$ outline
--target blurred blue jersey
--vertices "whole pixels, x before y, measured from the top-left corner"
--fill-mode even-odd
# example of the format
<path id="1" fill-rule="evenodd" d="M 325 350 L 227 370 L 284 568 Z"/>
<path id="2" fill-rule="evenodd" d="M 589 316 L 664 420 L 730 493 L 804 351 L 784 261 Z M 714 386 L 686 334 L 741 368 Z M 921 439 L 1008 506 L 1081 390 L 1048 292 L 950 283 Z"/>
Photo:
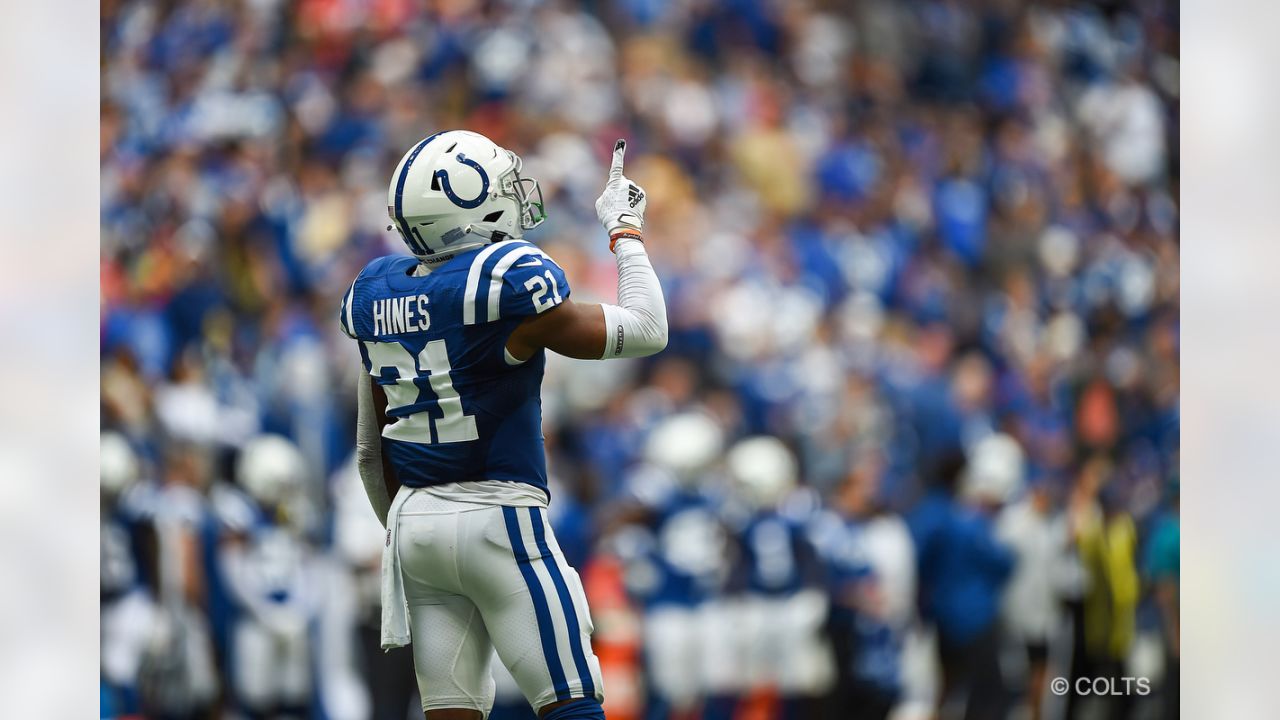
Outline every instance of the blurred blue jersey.
<path id="1" fill-rule="evenodd" d="M 708 497 L 694 490 L 682 489 L 667 498 L 663 504 L 654 508 L 658 544 L 654 558 L 660 573 L 660 582 L 649 600 L 651 604 L 696 605 L 714 594 L 722 581 L 727 566 L 724 532 L 714 504 Z"/>
<path id="2" fill-rule="evenodd" d="M 539 392 L 545 363 L 545 350 L 522 362 L 515 362 L 504 350 L 509 335 L 526 318 L 558 306 L 571 292 L 563 270 L 538 248 L 524 241 L 508 240 L 459 254 L 423 276 L 414 276 L 420 262 L 409 256 L 388 256 L 371 261 L 359 274 L 342 303 L 340 322 L 345 333 L 358 340 L 364 367 L 386 394 L 389 423 L 383 430 L 382 446 L 402 486 L 421 487 L 464 481 L 494 480 L 527 483 L 547 491 Z"/>
<path id="3" fill-rule="evenodd" d="M 728 572 L 727 536 L 721 520 L 717 501 L 696 487 L 683 486 L 659 469 L 643 468 L 629 479 L 633 495 L 649 512 L 647 531 L 649 542 L 632 560 L 629 583 L 638 600 L 647 608 L 668 605 L 694 607 L 711 598 L 720 590 Z"/>
<path id="4" fill-rule="evenodd" d="M 990 628 L 998 618 L 1003 588 L 1014 567 L 1015 556 L 996 536 L 989 517 L 963 505 L 942 490 L 932 490 L 906 518 L 917 552 L 920 612 L 924 619 L 934 622 L 942 640 L 954 643 L 968 642 Z"/>
<path id="5" fill-rule="evenodd" d="M 739 532 L 738 575 L 734 584 L 749 593 L 774 596 L 792 595 L 807 587 L 821 587 L 823 574 L 816 552 L 808 536 L 804 522 L 794 519 L 774 510 L 766 510 L 753 515 Z"/>

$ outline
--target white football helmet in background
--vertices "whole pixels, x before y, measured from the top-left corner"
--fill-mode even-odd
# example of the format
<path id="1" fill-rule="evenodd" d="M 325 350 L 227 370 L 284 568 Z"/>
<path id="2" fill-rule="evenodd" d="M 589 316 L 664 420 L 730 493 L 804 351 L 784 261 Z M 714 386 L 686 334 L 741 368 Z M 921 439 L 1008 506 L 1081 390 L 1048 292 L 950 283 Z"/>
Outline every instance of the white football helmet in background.
<path id="1" fill-rule="evenodd" d="M 695 412 L 685 412 L 663 419 L 649 434 L 644 451 L 644 456 L 647 461 L 672 473 L 682 485 L 698 480 L 700 474 L 714 463 L 723 449 L 725 435 L 719 424 L 706 414 Z"/>
<path id="2" fill-rule="evenodd" d="M 1002 433 L 993 433 L 975 444 L 971 451 L 962 477 L 961 496 L 970 501 L 1003 504 L 1011 500 L 1023 486 L 1025 473 L 1025 455 L 1019 443 L 1009 435 Z"/>
<path id="3" fill-rule="evenodd" d="M 120 495 L 139 478 L 139 464 L 133 449 L 122 434 L 112 431 L 105 431 L 100 435 L 100 486 L 103 497 L 110 498 Z"/>
<path id="4" fill-rule="evenodd" d="M 388 212 L 396 228 L 412 253 L 424 262 L 440 262 L 463 250 L 510 238 L 521 238 L 524 231 L 538 226 L 546 217 L 540 188 L 536 180 L 521 177 L 522 160 L 519 156 L 475 132 L 455 130 L 436 133 L 419 142 L 403 156 L 391 177 L 388 190 Z"/>
<path id="5" fill-rule="evenodd" d="M 242 450 L 236 468 L 236 477 L 242 488 L 256 501 L 265 507 L 272 507 L 280 504 L 289 498 L 292 493 L 300 488 L 306 471 L 306 463 L 298 448 L 289 440 L 279 435 L 265 434 L 252 439 Z"/>
<path id="6" fill-rule="evenodd" d="M 726 464 L 735 493 L 754 509 L 776 508 L 796 488 L 798 471 L 796 461 L 791 451 L 782 441 L 770 436 L 758 436 L 741 440 L 731 448 L 726 457 Z"/>

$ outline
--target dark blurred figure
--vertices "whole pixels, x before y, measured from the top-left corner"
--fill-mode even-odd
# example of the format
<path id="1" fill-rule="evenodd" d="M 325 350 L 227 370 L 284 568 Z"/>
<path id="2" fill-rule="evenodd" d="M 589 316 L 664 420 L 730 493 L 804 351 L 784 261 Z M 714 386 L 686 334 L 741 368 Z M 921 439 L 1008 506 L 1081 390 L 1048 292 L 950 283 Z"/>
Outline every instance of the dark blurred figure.
<path id="1" fill-rule="evenodd" d="M 941 718 L 963 717 L 972 720 L 986 720 L 1003 717 L 1007 702 L 998 660 L 998 615 L 1002 590 L 1014 567 L 1014 555 L 996 539 L 991 508 L 981 504 L 963 505 L 957 498 L 958 485 L 965 469 L 965 458 L 958 450 L 944 455 L 934 475 L 936 483 L 919 505 L 906 516 L 918 553 L 919 600 L 922 618 L 936 627 L 943 679 L 939 705 Z"/>
<path id="2" fill-rule="evenodd" d="M 882 463 L 877 459 L 856 463 L 834 496 L 834 512 L 826 513 L 815 527 L 816 540 L 828 564 L 832 586 L 831 634 L 839 673 L 826 717 L 836 720 L 884 720 L 904 697 L 903 657 L 904 643 L 915 622 L 915 556 L 910 534 L 901 517 L 884 509 L 877 500 Z"/>
<path id="3" fill-rule="evenodd" d="M 1180 668 L 1180 494 L 1179 480 L 1175 478 L 1168 489 L 1170 505 L 1156 522 L 1146 551 L 1146 570 L 1160 617 L 1164 650 L 1164 680 L 1161 690 L 1163 718 L 1179 718 L 1180 694 L 1179 672 Z"/>

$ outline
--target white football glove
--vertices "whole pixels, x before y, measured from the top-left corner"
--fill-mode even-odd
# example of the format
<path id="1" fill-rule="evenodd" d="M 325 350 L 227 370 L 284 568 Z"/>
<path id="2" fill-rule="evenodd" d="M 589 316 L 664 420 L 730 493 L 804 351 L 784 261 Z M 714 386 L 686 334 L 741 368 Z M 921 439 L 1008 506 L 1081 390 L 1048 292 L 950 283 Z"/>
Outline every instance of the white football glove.
<path id="1" fill-rule="evenodd" d="M 623 161 L 626 145 L 625 139 L 619 139 L 615 145 L 608 181 L 604 190 L 596 202 L 596 208 L 598 219 L 612 237 L 617 232 L 627 231 L 640 232 L 643 226 L 643 216 L 648 201 L 643 189 L 623 175 Z"/>

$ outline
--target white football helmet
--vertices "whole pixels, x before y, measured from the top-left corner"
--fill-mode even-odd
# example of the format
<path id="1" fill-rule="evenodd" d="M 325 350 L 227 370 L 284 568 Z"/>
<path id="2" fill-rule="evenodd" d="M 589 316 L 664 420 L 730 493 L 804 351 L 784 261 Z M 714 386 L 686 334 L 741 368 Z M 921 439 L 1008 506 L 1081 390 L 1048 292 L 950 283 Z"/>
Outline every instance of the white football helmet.
<path id="1" fill-rule="evenodd" d="M 650 432 L 644 450 L 644 457 L 649 463 L 668 470 L 684 485 L 693 481 L 717 459 L 724 445 L 724 434 L 718 422 L 704 413 L 696 412 L 684 412 L 664 419 Z"/>
<path id="2" fill-rule="evenodd" d="M 748 505 L 755 509 L 775 508 L 790 494 L 797 484 L 797 463 L 791 451 L 782 441 L 770 436 L 758 436 L 741 440 L 731 448 L 726 457 L 726 463 L 735 493 Z"/>
<path id="3" fill-rule="evenodd" d="M 240 454 L 236 469 L 236 477 L 242 488 L 256 501 L 265 507 L 275 506 L 288 499 L 290 494 L 300 488 L 306 472 L 305 461 L 297 447 L 289 440 L 279 435 L 265 434 L 255 438 L 245 445 Z"/>
<path id="4" fill-rule="evenodd" d="M 436 133 L 420 141 L 403 156 L 391 178 L 388 190 L 388 212 L 396 228 L 412 253 L 425 262 L 439 262 L 463 250 L 510 238 L 521 238 L 524 231 L 538 226 L 546 217 L 540 187 L 535 179 L 521 177 L 522 159 L 514 153 L 499 146 L 483 135 L 467 131 L 454 130 Z"/>
<path id="5" fill-rule="evenodd" d="M 139 464 L 135 453 L 125 437 L 118 432 L 108 431 L 100 433 L 100 485 L 102 494 L 109 498 L 120 495 L 139 478 Z"/>
<path id="6" fill-rule="evenodd" d="M 1008 434 L 995 433 L 979 441 L 971 450 L 962 480 L 961 496 L 974 501 L 1002 504 L 1012 499 L 1023 485 L 1025 473 L 1025 455 L 1019 443 Z"/>

